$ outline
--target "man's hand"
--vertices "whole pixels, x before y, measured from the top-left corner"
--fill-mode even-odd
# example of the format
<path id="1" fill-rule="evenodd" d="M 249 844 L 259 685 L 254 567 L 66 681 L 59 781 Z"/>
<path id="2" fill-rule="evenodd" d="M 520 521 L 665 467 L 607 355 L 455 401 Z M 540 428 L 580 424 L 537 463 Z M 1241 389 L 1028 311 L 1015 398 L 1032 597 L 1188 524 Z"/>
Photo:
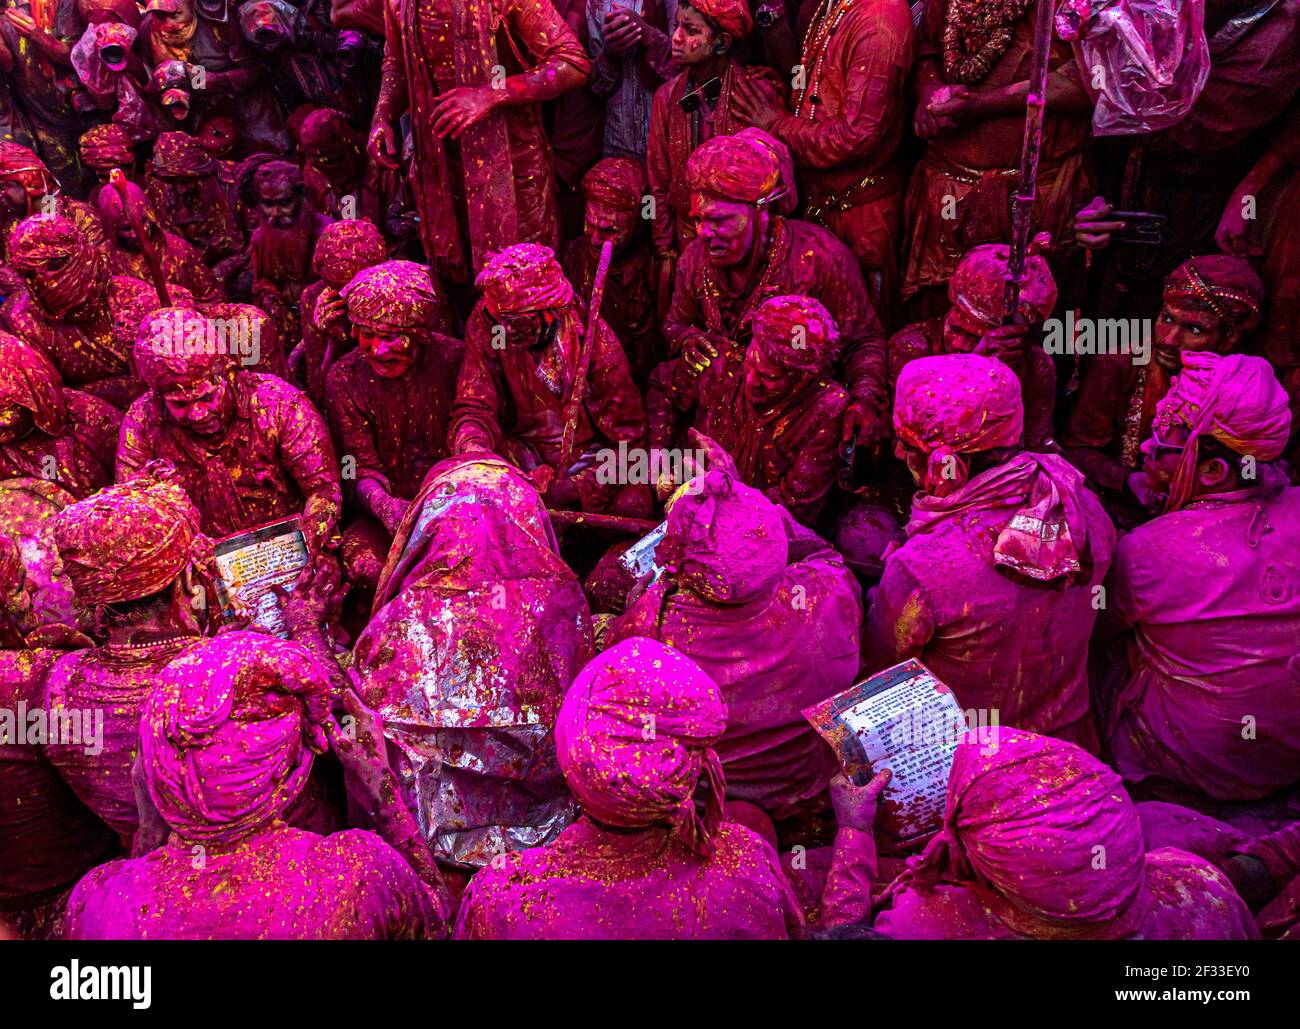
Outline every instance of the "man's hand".
<path id="1" fill-rule="evenodd" d="M 684 338 L 682 348 L 682 358 L 686 363 L 689 372 L 693 375 L 697 376 L 707 369 L 712 361 L 718 359 L 720 351 L 708 334 L 702 331 L 695 331 Z"/>
<path id="2" fill-rule="evenodd" d="M 1123 229 L 1126 223 L 1121 220 L 1115 220 L 1108 218 L 1114 206 L 1107 203 L 1104 197 L 1096 196 L 1086 206 L 1076 213 L 1072 228 L 1077 245 L 1087 250 L 1101 250 L 1109 246 L 1112 233 Z"/>
<path id="3" fill-rule="evenodd" d="M 856 786 L 842 772 L 830 780 L 829 787 L 832 804 L 838 826 L 842 828 L 850 828 L 868 833 L 872 832 L 880 796 L 892 778 L 892 770 L 885 768 L 878 773 L 864 786 Z"/>
<path id="4" fill-rule="evenodd" d="M 325 286 L 319 294 L 312 313 L 313 322 L 317 328 L 323 331 L 331 328 L 340 326 L 347 313 L 347 305 L 338 291 L 329 286 Z"/>
<path id="5" fill-rule="evenodd" d="M 1262 256 L 1263 248 L 1251 243 L 1249 236 L 1249 224 L 1244 215 L 1245 207 L 1239 194 L 1234 194 L 1226 206 L 1215 233 L 1216 244 L 1223 253 L 1245 258 Z"/>
<path id="6" fill-rule="evenodd" d="M 1010 325 L 1000 325 L 985 333 L 975 348 L 974 353 L 984 356 L 998 359 L 1009 366 L 1015 366 L 1023 363 L 1028 329 L 1028 325 L 1018 319 Z"/>
<path id="7" fill-rule="evenodd" d="M 372 502 L 375 515 L 391 536 L 395 536 L 411 502 L 385 493 L 381 497 Z"/>
<path id="8" fill-rule="evenodd" d="M 738 79 L 731 92 L 731 106 L 733 113 L 741 120 L 766 132 L 782 114 L 787 113 L 783 99 L 774 85 L 766 80 L 751 77 L 747 79 Z"/>
<path id="9" fill-rule="evenodd" d="M 395 130 L 390 122 L 383 120 L 373 125 L 367 144 L 367 153 L 371 161 L 379 167 L 389 170 L 397 170 L 400 165 L 398 144 Z"/>
<path id="10" fill-rule="evenodd" d="M 914 119 L 914 131 L 918 138 L 927 139 L 938 136 L 957 127 L 957 123 L 953 118 L 936 113 L 931 108 L 931 103 L 941 89 L 947 89 L 939 78 L 935 77 L 920 88 Z"/>
<path id="11" fill-rule="evenodd" d="M 490 114 L 505 95 L 505 90 L 487 87 L 456 87 L 440 95 L 436 100 L 430 115 L 434 135 L 440 138 L 459 139 L 464 132 Z"/>
<path id="12" fill-rule="evenodd" d="M 343 722 L 336 721 L 332 714 L 326 722 L 326 729 L 333 749 L 344 769 L 345 775 L 359 790 L 362 796 L 378 802 L 382 798 L 385 779 L 392 774 L 388 758 L 381 715 L 366 706 L 351 687 L 342 690 L 342 701 L 345 713 Z"/>
<path id="13" fill-rule="evenodd" d="M 581 494 L 574 479 L 566 475 L 557 474 L 551 480 L 547 486 L 544 494 L 547 505 L 553 508 L 563 508 L 567 506 L 579 504 L 581 500 Z"/>
<path id="14" fill-rule="evenodd" d="M 4 16 L 20 35 L 29 38 L 43 34 L 38 28 L 34 20 L 30 15 L 15 9 L 10 8 L 4 10 Z"/>
<path id="15" fill-rule="evenodd" d="M 1125 482 L 1125 487 L 1144 509 L 1155 510 L 1165 502 L 1165 496 L 1154 489 L 1146 472 L 1137 471 L 1129 474 Z"/>
<path id="16" fill-rule="evenodd" d="M 292 589 L 277 588 L 277 593 L 282 606 L 285 625 L 293 638 L 309 632 L 322 630 L 326 622 L 338 606 L 343 585 L 340 567 L 334 558 L 323 554 L 317 556 L 294 583 Z"/>
<path id="17" fill-rule="evenodd" d="M 841 438 L 840 443 L 842 451 L 847 452 L 850 443 L 855 441 L 858 446 L 866 447 L 873 446 L 881 436 L 881 420 L 879 416 L 869 411 L 861 402 L 854 401 L 846 408 L 842 421 Z"/>
<path id="18" fill-rule="evenodd" d="M 607 12 L 604 23 L 605 35 L 604 39 L 606 52 L 619 57 L 632 48 L 644 42 L 647 33 L 652 28 L 643 18 L 632 11 L 618 9 Z"/>

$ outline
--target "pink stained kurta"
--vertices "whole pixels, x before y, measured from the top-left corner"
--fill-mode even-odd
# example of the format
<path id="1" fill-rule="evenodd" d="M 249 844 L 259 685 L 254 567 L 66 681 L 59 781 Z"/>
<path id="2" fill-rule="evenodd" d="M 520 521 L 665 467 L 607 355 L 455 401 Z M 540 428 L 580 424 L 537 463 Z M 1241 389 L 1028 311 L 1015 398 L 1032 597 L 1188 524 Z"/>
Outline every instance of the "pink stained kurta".
<path id="1" fill-rule="evenodd" d="M 840 348 L 833 358 L 836 379 L 845 385 L 852 398 L 884 417 L 889 404 L 884 379 L 885 366 L 884 331 L 870 301 L 858 262 L 844 244 L 820 226 L 798 220 L 773 218 L 771 253 L 739 294 L 729 296 L 718 283 L 720 275 L 709 265 L 704 241 L 691 241 L 678 262 L 671 306 L 662 332 L 675 352 L 691 329 L 718 332 L 738 342 L 748 342 L 748 321 L 761 302 L 771 296 L 791 294 L 812 296 L 823 302 L 840 330 Z M 714 324 L 705 299 L 717 287 L 716 303 L 721 324 Z"/>
<path id="2" fill-rule="evenodd" d="M 428 471 L 447 456 L 447 435 L 458 372 L 464 349 L 461 341 L 436 333 L 418 342 L 417 360 L 405 375 L 391 379 L 378 376 L 360 351 L 348 352 L 331 367 L 326 382 L 327 407 L 330 423 L 340 441 L 341 452 L 354 458 L 357 482 L 367 478 L 378 482 L 393 496 L 410 500 L 417 494 Z"/>
<path id="3" fill-rule="evenodd" d="M 802 710 L 851 686 L 858 670 L 862 610 L 858 583 L 835 549 L 788 517 L 784 518 L 789 539 L 788 565 L 773 567 L 720 552 L 710 563 L 720 578 L 719 591 L 731 598 L 725 603 L 677 587 L 670 573 L 644 593 L 609 630 L 608 645 L 635 635 L 654 638 L 691 658 L 718 684 L 729 710 L 727 729 L 715 748 L 723 763 L 729 799 L 750 801 L 779 818 L 823 790 L 838 768 L 833 753 L 802 715 Z"/>
<path id="4" fill-rule="evenodd" d="M 1096 496 L 1084 488 L 1076 491 L 1092 561 L 1085 577 L 1065 588 L 1000 571 L 993 557 L 998 536 L 1023 504 L 1019 499 L 1008 504 L 962 500 L 977 497 L 998 470 L 993 469 L 971 479 L 943 501 L 953 514 L 914 534 L 888 558 L 867 617 L 863 664 L 873 672 L 915 656 L 952 688 L 962 707 L 996 714 L 1000 723 L 1068 739 L 1095 748 L 1095 731 L 1091 722 L 1087 668 L 1088 641 L 1095 618 L 1094 587 L 1100 585 L 1111 562 L 1116 532 Z"/>
<path id="5" fill-rule="evenodd" d="M 41 709 L 46 674 L 61 654 L 51 650 L 0 651 L 0 708 L 19 719 L 19 704 L 25 704 L 27 730 L 19 738 L 0 745 L 0 911 L 14 911 L 36 905 L 73 885 L 86 871 L 118 853 L 118 837 L 76 797 L 38 745 L 30 743 L 30 713 Z"/>
<path id="6" fill-rule="evenodd" d="M 804 921 L 772 848 L 751 830 L 734 823 L 723 823 L 716 837 L 716 851 L 708 860 L 692 852 L 669 826 L 655 826 L 635 831 L 612 831 L 583 817 L 566 829 L 552 845 L 507 855 L 499 865 L 479 871 L 463 897 L 455 931 L 456 939 L 785 939 L 801 935 Z"/>
<path id="7" fill-rule="evenodd" d="M 175 465 L 181 483 L 201 514 L 203 532 L 216 538 L 295 514 L 301 514 L 310 547 L 329 538 L 337 523 L 341 506 L 340 471 L 324 420 L 301 392 L 274 376 L 242 371 L 234 373 L 235 412 L 232 424 L 212 443 L 183 429 L 170 419 L 160 398 L 152 391 L 137 399 L 123 420 L 117 456 L 117 479 L 122 482 L 137 473 L 152 459 L 163 458 Z"/>
<path id="8" fill-rule="evenodd" d="M 114 861 L 93 869 L 74 889 L 68 903 L 66 933 L 67 939 L 420 939 L 433 934 L 440 921 L 426 888 L 403 858 L 374 833 L 354 829 L 324 837 L 279 823 L 234 843 L 194 846 L 174 835 L 166 845 L 141 858 Z"/>
<path id="9" fill-rule="evenodd" d="M 1222 939 L 1243 940 L 1259 938 L 1247 908 L 1226 877 L 1205 860 L 1174 848 L 1163 848 L 1146 854 L 1146 888 L 1151 898 L 1150 911 L 1135 932 L 1123 938 L 1146 940 L 1201 940 Z M 902 939 L 1030 939 L 1003 923 L 975 890 L 958 884 L 938 883 L 931 892 L 909 889 L 895 896 L 890 907 L 877 915 L 872 926 L 885 936 Z"/>
<path id="10" fill-rule="evenodd" d="M 1219 800 L 1255 800 L 1300 781 L 1300 589 L 1300 488 L 1273 490 L 1263 486 L 1217 497 L 1206 497 L 1140 526 L 1120 541 L 1107 583 L 1108 603 L 1103 629 L 1132 628 L 1127 679 L 1103 715 L 1117 767 L 1128 782 L 1155 777 Z"/>
<path id="11" fill-rule="evenodd" d="M 61 743 L 44 748 L 47 756 L 79 798 L 114 830 L 127 850 L 139 825 L 131 772 L 139 749 L 139 725 L 146 700 L 165 665 L 200 641 L 199 637 L 178 637 L 152 644 L 138 646 L 113 644 L 67 654 L 54 665 L 46 682 L 45 705 L 52 711 L 63 709 L 103 711 L 103 731 L 99 753 L 90 753 L 80 743 Z"/>

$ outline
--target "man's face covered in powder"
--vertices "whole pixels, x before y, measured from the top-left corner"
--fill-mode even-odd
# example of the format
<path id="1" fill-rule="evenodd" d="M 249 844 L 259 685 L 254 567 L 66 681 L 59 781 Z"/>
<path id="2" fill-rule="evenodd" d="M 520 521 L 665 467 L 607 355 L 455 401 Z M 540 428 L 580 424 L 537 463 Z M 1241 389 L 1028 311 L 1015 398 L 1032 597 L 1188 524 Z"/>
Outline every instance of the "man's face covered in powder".
<path id="1" fill-rule="evenodd" d="M 233 410 L 233 394 L 228 378 L 224 375 L 216 375 L 211 377 L 177 385 L 163 392 L 162 396 L 169 416 L 182 426 L 199 436 L 209 437 L 217 435 L 223 431 Z"/>
<path id="2" fill-rule="evenodd" d="M 300 214 L 302 201 L 301 194 L 286 176 L 277 175 L 260 182 L 258 190 L 258 209 L 264 223 L 280 229 L 287 229 L 293 226 Z"/>
<path id="3" fill-rule="evenodd" d="M 407 333 L 384 332 L 358 327 L 357 332 L 358 345 L 366 361 L 376 374 L 384 378 L 392 379 L 401 377 L 413 366 L 416 356 L 417 341 Z"/>
<path id="4" fill-rule="evenodd" d="M 630 245 L 640 224 L 639 211 L 635 209 L 631 210 L 621 209 L 609 204 L 596 201 L 589 201 L 586 214 L 585 230 L 589 245 L 594 250 L 598 250 L 604 242 L 612 242 L 614 253 L 621 253 Z"/>
<path id="5" fill-rule="evenodd" d="M 1181 369 L 1181 353 L 1186 350 L 1207 350 L 1223 354 L 1232 349 L 1238 339 L 1235 333 L 1229 334 L 1218 315 L 1202 306 L 1187 303 L 1179 299 L 1167 298 L 1156 321 L 1153 360 L 1168 373 L 1175 373 Z"/>
<path id="6" fill-rule="evenodd" d="M 701 197 L 698 201 L 698 232 L 704 242 L 709 262 L 717 267 L 731 267 L 742 263 L 748 258 L 756 244 L 760 223 L 760 214 L 754 205 Z"/>

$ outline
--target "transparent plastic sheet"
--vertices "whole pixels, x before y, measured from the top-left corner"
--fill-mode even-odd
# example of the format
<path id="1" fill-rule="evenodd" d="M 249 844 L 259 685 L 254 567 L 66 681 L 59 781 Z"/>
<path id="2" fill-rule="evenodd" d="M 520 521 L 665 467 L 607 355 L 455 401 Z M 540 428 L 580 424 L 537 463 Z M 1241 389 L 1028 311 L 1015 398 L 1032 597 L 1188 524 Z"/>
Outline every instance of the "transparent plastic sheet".
<path id="1" fill-rule="evenodd" d="M 1056 26 L 1062 38 L 1073 42 L 1084 83 L 1095 99 L 1092 127 L 1096 136 L 1152 133 L 1178 123 L 1187 114 L 1203 89 L 1210 70 L 1210 54 L 1204 30 L 1204 0 L 1068 0 L 1057 9 Z"/>

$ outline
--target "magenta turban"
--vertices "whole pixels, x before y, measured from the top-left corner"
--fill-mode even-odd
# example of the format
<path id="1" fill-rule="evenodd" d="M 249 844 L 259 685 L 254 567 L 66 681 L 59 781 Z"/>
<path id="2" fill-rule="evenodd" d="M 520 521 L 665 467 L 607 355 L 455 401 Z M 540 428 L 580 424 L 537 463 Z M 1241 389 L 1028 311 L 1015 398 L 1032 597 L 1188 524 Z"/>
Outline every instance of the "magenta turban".
<path id="1" fill-rule="evenodd" d="M 140 379 L 153 390 L 165 390 L 203 380 L 231 368 L 232 364 L 228 349 L 217 339 L 213 322 L 198 311 L 180 307 L 163 308 L 146 315 L 140 324 L 134 350 L 135 365 Z"/>
<path id="2" fill-rule="evenodd" d="M 141 722 L 141 753 L 149 795 L 166 823 L 186 841 L 228 844 L 272 823 L 305 787 L 315 755 L 328 749 L 324 724 L 330 708 L 330 683 L 326 670 L 303 645 L 259 633 L 239 631 L 205 641 L 167 665 L 146 704 Z"/>
<path id="3" fill-rule="evenodd" d="M 611 826 L 635 828 L 664 823 L 673 826 L 686 845 L 703 856 L 711 855 L 721 816 L 725 786 L 720 761 L 713 747 L 726 729 L 727 708 L 717 684 L 691 659 L 653 640 L 637 637 L 620 642 L 596 657 L 581 670 L 566 694 L 554 727 L 558 761 L 570 788 L 588 816 Z M 708 779 L 704 817 L 698 815 L 694 796 L 702 774 Z"/>

